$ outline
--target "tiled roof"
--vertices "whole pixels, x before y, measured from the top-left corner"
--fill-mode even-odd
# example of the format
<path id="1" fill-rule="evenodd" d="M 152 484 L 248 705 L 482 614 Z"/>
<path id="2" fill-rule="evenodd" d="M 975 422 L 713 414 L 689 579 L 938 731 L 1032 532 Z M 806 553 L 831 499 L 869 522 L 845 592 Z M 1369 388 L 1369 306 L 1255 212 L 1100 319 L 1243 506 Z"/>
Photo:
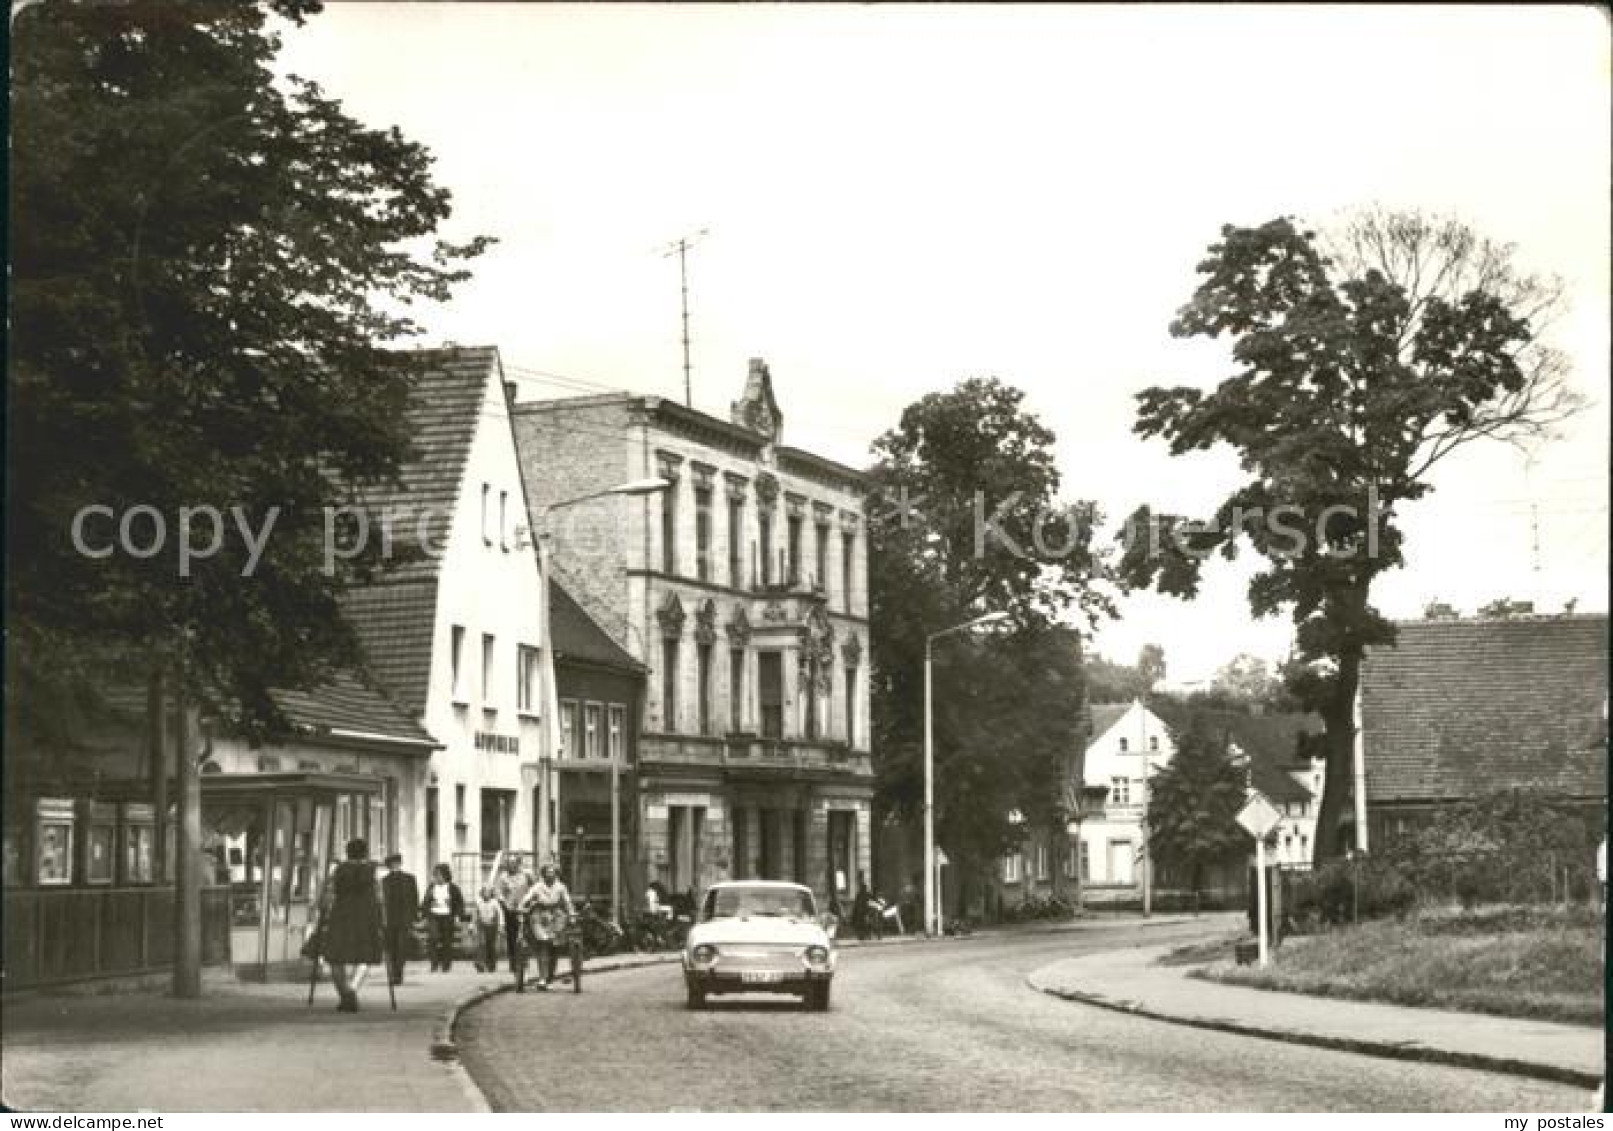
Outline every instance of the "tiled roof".
<path id="1" fill-rule="evenodd" d="M 465 467 L 480 419 L 489 381 L 503 380 L 498 352 L 493 346 L 397 351 L 397 364 L 410 370 L 413 386 L 406 422 L 414 451 L 400 470 L 399 486 L 365 488 L 364 502 L 376 510 L 408 515 L 431 514 L 430 537 L 445 540 L 459 498 Z M 439 558 L 428 555 L 388 571 L 371 584 L 352 586 L 341 598 L 342 609 L 362 641 L 373 680 L 404 707 L 418 714 L 424 711 L 431 663 Z M 418 525 L 406 517 L 395 526 L 398 538 L 413 538 Z"/>
<path id="2" fill-rule="evenodd" d="M 1474 797 L 1503 788 L 1532 787 L 1579 796 L 1606 796 L 1607 616 L 1598 615 L 1400 622 L 1396 646 L 1370 649 L 1363 667 L 1361 694 L 1368 801 L 1443 800 Z"/>
<path id="3" fill-rule="evenodd" d="M 430 513 L 429 535 L 435 540 L 446 538 L 490 380 L 503 381 L 499 356 L 495 347 L 456 348 L 398 351 L 394 355 L 399 367 L 409 369 L 413 384 L 406 420 L 413 451 L 400 469 L 397 485 L 370 485 L 362 490 L 362 502 L 377 512 L 388 511 L 404 516 L 394 526 L 398 537 L 413 541 L 418 530 L 416 516 Z M 436 575 L 438 559 L 428 556 L 392 570 L 391 577 L 414 578 Z"/>
<path id="4" fill-rule="evenodd" d="M 381 693 L 365 685 L 352 673 L 340 672 L 316 689 L 309 691 L 276 691 L 272 693 L 276 704 L 292 725 L 312 731 L 341 730 L 436 746 L 441 745 L 403 709 Z"/>
<path id="5" fill-rule="evenodd" d="M 1131 705 L 1123 702 L 1113 704 L 1094 704 L 1090 706 L 1092 728 L 1088 741 L 1089 748 L 1121 719 Z"/>
<path id="6" fill-rule="evenodd" d="M 557 663 L 573 660 L 605 666 L 639 674 L 646 669 L 627 652 L 602 628 L 598 625 L 563 587 L 551 578 L 550 589 L 551 637 Z"/>
<path id="7" fill-rule="evenodd" d="M 1249 759 L 1251 785 L 1273 801 L 1301 801 L 1313 798 L 1311 791 L 1288 772 L 1309 767 L 1308 755 L 1300 753 L 1303 736 L 1322 734 L 1323 724 L 1316 715 L 1297 713 L 1251 715 L 1233 711 L 1192 708 L 1166 698 L 1158 698 L 1151 704 L 1155 712 L 1176 732 L 1192 723 L 1207 728 L 1211 734 L 1237 746 Z"/>
<path id="8" fill-rule="evenodd" d="M 342 612 L 357 632 L 365 653 L 370 676 L 400 704 L 418 715 L 424 712 L 429 681 L 438 582 L 433 576 L 408 580 L 396 580 L 349 588 L 341 597 Z"/>

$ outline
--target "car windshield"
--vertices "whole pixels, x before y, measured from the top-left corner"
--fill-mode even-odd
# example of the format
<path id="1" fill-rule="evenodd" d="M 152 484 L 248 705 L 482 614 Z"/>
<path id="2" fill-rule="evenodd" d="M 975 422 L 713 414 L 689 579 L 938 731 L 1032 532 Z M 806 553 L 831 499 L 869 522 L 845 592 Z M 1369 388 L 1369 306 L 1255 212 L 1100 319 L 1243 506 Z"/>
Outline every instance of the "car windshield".
<path id="1" fill-rule="evenodd" d="M 808 891 L 789 888 L 741 887 L 713 889 L 707 895 L 702 913 L 702 921 L 724 918 L 758 916 L 769 916 L 799 919 L 811 919 L 815 917 L 815 906 L 812 894 Z"/>

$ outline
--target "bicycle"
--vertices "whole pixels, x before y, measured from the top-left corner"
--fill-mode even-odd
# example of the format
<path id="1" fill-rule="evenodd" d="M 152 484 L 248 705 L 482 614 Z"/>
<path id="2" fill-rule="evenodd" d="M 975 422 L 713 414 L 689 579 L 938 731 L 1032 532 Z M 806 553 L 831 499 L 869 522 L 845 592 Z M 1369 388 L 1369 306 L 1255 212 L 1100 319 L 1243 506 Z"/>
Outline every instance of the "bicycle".
<path id="1" fill-rule="evenodd" d="M 558 926 L 547 928 L 551 938 L 543 940 L 537 939 L 533 930 L 533 910 L 522 911 L 521 937 L 524 949 L 530 945 L 538 961 L 539 989 L 546 989 L 556 975 L 557 951 L 563 947 L 568 956 L 574 992 L 581 993 L 581 977 L 584 960 L 584 940 L 577 913 L 565 916 Z M 524 975 L 524 956 L 519 968 Z M 556 913 L 551 909 L 548 913 L 552 916 Z"/>
<path id="2" fill-rule="evenodd" d="M 527 953 L 530 942 L 530 918 L 528 913 L 523 910 L 506 908 L 505 915 L 516 919 L 517 923 L 515 950 L 509 956 L 510 965 L 513 973 L 516 993 L 525 993 Z"/>

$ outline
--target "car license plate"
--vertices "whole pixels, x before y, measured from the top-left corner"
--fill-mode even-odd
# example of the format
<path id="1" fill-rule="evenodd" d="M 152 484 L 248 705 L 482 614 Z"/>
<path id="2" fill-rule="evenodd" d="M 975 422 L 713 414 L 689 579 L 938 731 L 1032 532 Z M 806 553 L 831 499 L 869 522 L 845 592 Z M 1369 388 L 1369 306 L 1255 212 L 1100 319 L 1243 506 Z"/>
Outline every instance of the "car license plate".
<path id="1" fill-rule="evenodd" d="M 776 971 L 741 971 L 741 982 L 748 984 L 762 984 L 782 981 L 783 973 Z"/>

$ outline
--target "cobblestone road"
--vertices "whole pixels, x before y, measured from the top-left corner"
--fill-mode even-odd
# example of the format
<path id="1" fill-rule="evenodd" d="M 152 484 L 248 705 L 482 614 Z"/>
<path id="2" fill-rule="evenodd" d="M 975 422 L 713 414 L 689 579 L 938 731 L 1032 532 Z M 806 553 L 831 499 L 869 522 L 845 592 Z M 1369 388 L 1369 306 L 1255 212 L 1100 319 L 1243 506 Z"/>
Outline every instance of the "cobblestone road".
<path id="1" fill-rule="evenodd" d="M 1380 1059 L 1187 1028 L 1060 1001 L 1025 987 L 1023 974 L 1058 958 L 1118 946 L 1172 942 L 1203 933 L 1189 926 L 1116 927 L 842 951 L 831 1013 L 806 1013 L 790 999 L 718 998 L 708 1012 L 686 1012 L 676 965 L 607 974 L 587 981 L 585 993 L 502 994 L 465 1013 L 457 1032 L 464 1062 L 496 1110 L 606 1111 L 921 1110 L 1585 1111 L 1589 1096 L 1580 1089 L 1475 1071 Z"/>

